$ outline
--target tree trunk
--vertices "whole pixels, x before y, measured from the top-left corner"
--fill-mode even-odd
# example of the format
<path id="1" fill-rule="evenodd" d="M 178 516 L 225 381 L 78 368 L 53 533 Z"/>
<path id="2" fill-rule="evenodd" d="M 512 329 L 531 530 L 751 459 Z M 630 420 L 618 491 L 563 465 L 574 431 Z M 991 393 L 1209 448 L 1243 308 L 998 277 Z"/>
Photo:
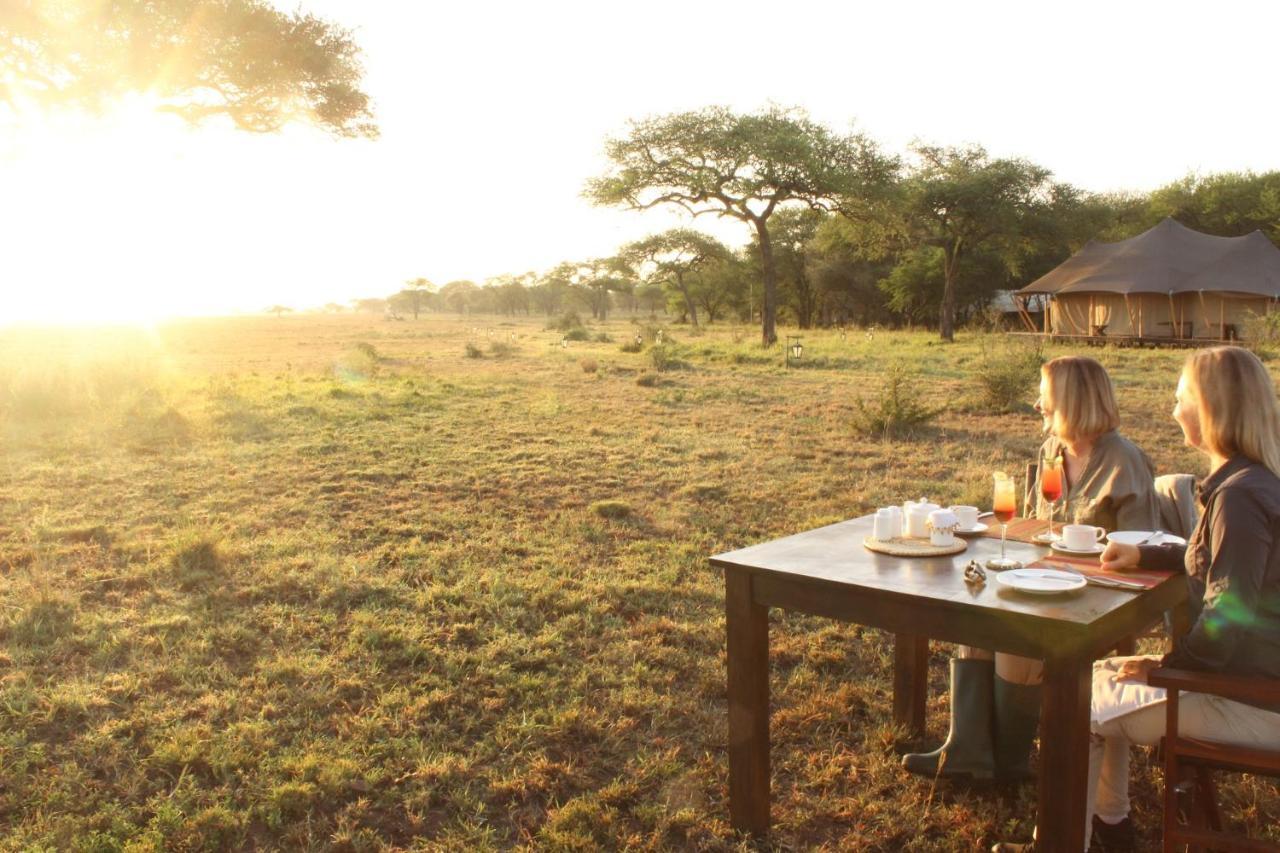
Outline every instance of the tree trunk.
<path id="1" fill-rule="evenodd" d="M 944 290 L 941 309 L 940 324 L 940 335 L 942 340 L 949 342 L 954 341 L 954 329 L 956 305 L 955 288 L 960 252 L 958 246 L 950 245 L 944 248 Z"/>
<path id="2" fill-rule="evenodd" d="M 762 311 L 762 344 L 768 348 L 777 342 L 776 325 L 776 308 L 777 276 L 770 238 L 765 220 L 759 218 L 752 220 L 756 228 L 760 247 L 763 280 Z"/>
<path id="3" fill-rule="evenodd" d="M 684 282 L 682 273 L 676 272 L 676 283 L 678 288 L 684 299 L 687 310 L 691 319 L 692 327 L 697 328 L 699 324 L 695 305 L 687 287 Z"/>

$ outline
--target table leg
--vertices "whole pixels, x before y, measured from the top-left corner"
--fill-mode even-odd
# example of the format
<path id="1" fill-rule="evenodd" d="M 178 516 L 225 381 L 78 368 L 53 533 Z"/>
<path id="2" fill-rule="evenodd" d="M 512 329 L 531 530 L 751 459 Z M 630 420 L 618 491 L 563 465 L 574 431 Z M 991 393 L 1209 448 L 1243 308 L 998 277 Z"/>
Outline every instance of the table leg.
<path id="1" fill-rule="evenodd" d="M 729 794 L 731 823 L 735 829 L 761 836 L 767 833 L 770 821 L 768 610 L 753 600 L 751 575 L 745 571 L 726 569 L 726 611 L 729 733 Z"/>
<path id="2" fill-rule="evenodd" d="M 908 634 L 897 634 L 895 638 L 894 687 L 893 709 L 895 722 L 907 727 L 912 736 L 918 737 L 924 735 L 928 672 L 928 637 Z"/>
<path id="3" fill-rule="evenodd" d="M 1089 746 L 1089 726 L 1091 691 L 1092 661 L 1084 658 L 1062 660 L 1050 660 L 1045 663 L 1040 746 L 1040 769 L 1037 837 L 1040 850 L 1076 852 L 1084 850 Z"/>

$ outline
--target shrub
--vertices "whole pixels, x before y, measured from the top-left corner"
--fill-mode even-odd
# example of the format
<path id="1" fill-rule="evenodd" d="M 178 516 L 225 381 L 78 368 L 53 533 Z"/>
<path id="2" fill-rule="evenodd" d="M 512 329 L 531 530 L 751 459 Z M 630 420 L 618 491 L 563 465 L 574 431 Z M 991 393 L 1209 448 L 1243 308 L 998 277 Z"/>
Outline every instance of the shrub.
<path id="1" fill-rule="evenodd" d="M 591 504 L 588 510 L 601 517 L 611 519 L 618 519 L 630 516 L 633 508 L 627 503 L 619 500 L 601 500 Z"/>
<path id="2" fill-rule="evenodd" d="M 600 343 L 611 343 L 613 339 L 611 337 L 608 333 L 602 331 L 596 334 L 594 340 Z"/>
<path id="3" fill-rule="evenodd" d="M 372 361 L 380 361 L 381 357 L 374 345 L 363 341 L 355 343 L 355 349 Z"/>
<path id="4" fill-rule="evenodd" d="M 184 589 L 193 589 L 204 585 L 214 580 L 223 573 L 224 562 L 217 539 L 192 532 L 187 532 L 179 537 L 170 559 L 170 566 L 180 586 Z"/>
<path id="5" fill-rule="evenodd" d="M 565 332 L 564 338 L 570 341 L 584 342 L 590 340 L 590 334 L 585 328 L 580 327 L 569 330 Z"/>
<path id="6" fill-rule="evenodd" d="M 652 347 L 649 352 L 651 363 L 654 369 L 660 372 L 681 369 L 685 364 L 677 357 L 675 348 L 667 344 L 660 344 Z"/>
<path id="7" fill-rule="evenodd" d="M 636 340 L 634 339 L 623 344 L 620 348 L 623 353 L 638 353 L 642 351 L 643 347 L 643 340 Z"/>
<path id="8" fill-rule="evenodd" d="M 568 311 L 547 323 L 546 330 L 568 332 L 572 330 L 583 328 L 583 323 L 579 315 L 574 311 Z"/>
<path id="9" fill-rule="evenodd" d="M 1033 393 L 1039 381 L 1041 367 L 1045 361 L 1041 343 L 1024 344 L 1007 340 L 995 346 L 989 346 L 984 342 L 977 380 L 983 406 L 997 413 L 1016 411 L 1027 407 L 1029 395 Z"/>
<path id="10" fill-rule="evenodd" d="M 496 358 L 505 358 L 510 357 L 518 351 L 513 344 L 501 341 L 492 341 L 489 346 L 490 353 Z"/>
<path id="11" fill-rule="evenodd" d="M 465 356 L 468 358 L 479 359 L 484 357 L 484 353 L 479 346 L 472 342 L 467 342 L 465 346 Z"/>
<path id="12" fill-rule="evenodd" d="M 1263 359 L 1270 358 L 1273 353 L 1280 348 L 1280 312 L 1274 312 L 1262 315 L 1250 311 L 1243 323 L 1243 339 L 1241 343 Z"/>
<path id="13" fill-rule="evenodd" d="M 598 368 L 598 363 L 593 359 L 582 359 L 580 364 L 584 372 L 591 374 L 597 373 Z"/>
<path id="14" fill-rule="evenodd" d="M 894 365 L 889 370 L 878 398 L 871 401 L 862 398 L 856 399 L 853 420 L 853 429 L 860 435 L 886 437 L 908 435 L 931 422 L 942 410 L 925 406 L 917 396 L 922 378 L 921 374 L 908 372 L 902 365 Z"/>
<path id="15" fill-rule="evenodd" d="M 655 387 L 658 383 L 659 378 L 656 373 L 643 372 L 637 377 L 636 384 L 642 387 Z"/>

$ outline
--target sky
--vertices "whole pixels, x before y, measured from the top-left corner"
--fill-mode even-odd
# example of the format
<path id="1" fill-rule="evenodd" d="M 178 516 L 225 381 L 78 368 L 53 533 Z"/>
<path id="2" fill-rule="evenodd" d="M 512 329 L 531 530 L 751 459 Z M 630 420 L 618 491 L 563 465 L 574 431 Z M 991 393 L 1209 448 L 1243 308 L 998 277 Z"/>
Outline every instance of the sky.
<path id="1" fill-rule="evenodd" d="M 302 125 L 276 135 L 250 134 L 212 123 L 194 129 L 130 100 L 104 116 L 0 114 L 0 323 L 152 320 L 169 316 L 258 312 L 277 303 L 299 310 L 392 292 L 419 275 L 438 283 L 549 269 L 557 262 L 612 254 L 621 243 L 688 221 L 678 214 L 594 208 L 580 196 L 585 181 L 605 171 L 604 140 L 625 133 L 630 120 L 717 104 L 748 112 L 770 103 L 799 107 L 836 130 L 858 129 L 898 154 L 914 139 L 950 145 L 979 142 L 995 156 L 1024 156 L 1085 190 L 1149 190 L 1192 173 L 1280 169 L 1280 113 L 1269 102 L 1280 4 L 1135 2 L 794 2 L 498 3 L 405 3 L 400 0 L 299 0 L 300 7 L 348 27 L 362 48 L 381 136 L 378 140 L 339 140 Z M 748 241 L 746 225 L 701 218 L 694 224 L 737 246 Z"/>

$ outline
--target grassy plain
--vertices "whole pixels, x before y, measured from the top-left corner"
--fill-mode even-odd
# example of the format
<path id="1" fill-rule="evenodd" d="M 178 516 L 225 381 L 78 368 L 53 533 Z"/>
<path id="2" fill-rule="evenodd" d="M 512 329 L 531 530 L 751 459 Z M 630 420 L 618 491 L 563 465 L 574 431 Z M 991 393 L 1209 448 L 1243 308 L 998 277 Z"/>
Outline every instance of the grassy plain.
<path id="1" fill-rule="evenodd" d="M 538 320 L 428 318 L 418 321 L 296 316 L 182 322 L 152 330 L 2 331 L 0 346 L 0 849 L 747 849 L 727 825 L 722 580 L 707 555 L 855 515 L 909 497 L 987 503 L 991 469 L 1019 470 L 1038 444 L 1038 422 L 1027 412 L 995 413 L 976 396 L 974 378 L 987 363 L 1011 355 L 999 338 L 969 334 L 947 347 L 925 333 L 804 332 L 805 360 L 797 370 L 755 345 L 755 330 L 670 328 L 663 356 L 620 351 L 638 329 L 625 318 L 591 330 L 611 337 L 563 346 Z M 897 753 L 914 745 L 889 720 L 891 642 L 878 632 L 807 617 L 773 617 L 774 844 L 778 849 L 972 850 L 997 838 L 1029 834 L 1034 792 L 935 787 L 899 772 Z M 1180 353 L 1098 350 L 1119 384 L 1127 431 L 1165 471 L 1200 469 L 1168 415 Z M 872 440 L 854 434 L 855 400 L 874 395 L 894 362 L 920 371 L 910 387 L 945 412 L 912 439 Z M 1230 788 L 1230 819 L 1279 834 L 1280 800 L 1273 787 L 1247 779 Z M 1154 765 L 1142 756 L 1134 764 L 1136 817 L 1148 842 L 1155 843 L 1159 809 Z M 934 648 L 929 741 L 945 733 L 945 647 Z"/>

